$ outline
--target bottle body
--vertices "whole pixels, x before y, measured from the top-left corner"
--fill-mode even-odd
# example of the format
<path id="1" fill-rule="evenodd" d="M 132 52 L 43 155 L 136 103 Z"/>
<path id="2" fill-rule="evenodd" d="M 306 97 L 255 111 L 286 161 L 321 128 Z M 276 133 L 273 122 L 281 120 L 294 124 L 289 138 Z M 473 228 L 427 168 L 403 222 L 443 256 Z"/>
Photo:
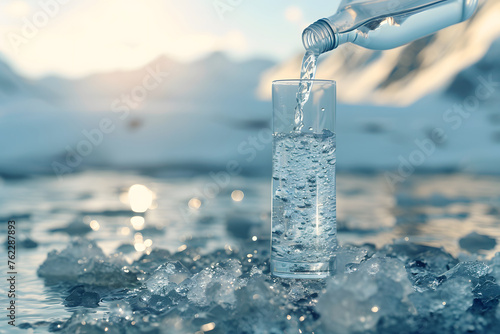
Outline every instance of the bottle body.
<path id="1" fill-rule="evenodd" d="M 462 22 L 470 18 L 477 8 L 478 0 L 406 0 L 403 5 L 401 0 L 388 0 L 384 1 L 370 0 L 347 0 L 348 5 L 342 8 L 334 15 L 318 21 L 307 28 L 303 34 L 303 41 L 306 49 L 321 53 L 331 50 L 342 44 L 350 42 L 371 49 L 382 50 L 394 48 L 431 34 L 449 26 Z"/>

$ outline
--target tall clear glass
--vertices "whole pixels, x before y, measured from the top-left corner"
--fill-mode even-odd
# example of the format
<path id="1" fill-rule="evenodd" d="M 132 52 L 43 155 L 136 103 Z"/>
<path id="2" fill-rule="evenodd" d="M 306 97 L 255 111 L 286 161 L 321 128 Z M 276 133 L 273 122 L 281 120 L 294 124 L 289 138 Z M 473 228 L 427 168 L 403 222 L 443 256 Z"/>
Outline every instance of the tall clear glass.
<path id="1" fill-rule="evenodd" d="M 334 81 L 324 80 L 301 80 L 313 85 L 308 100 L 303 107 L 302 126 L 296 127 L 296 98 L 300 80 L 279 80 L 273 82 L 272 88 L 273 102 L 273 174 L 272 212 L 271 273 L 276 276 L 291 278 L 324 278 L 334 271 L 334 253 L 337 247 L 336 226 L 336 182 L 335 178 L 336 158 L 335 116 L 336 102 L 336 85 Z"/>

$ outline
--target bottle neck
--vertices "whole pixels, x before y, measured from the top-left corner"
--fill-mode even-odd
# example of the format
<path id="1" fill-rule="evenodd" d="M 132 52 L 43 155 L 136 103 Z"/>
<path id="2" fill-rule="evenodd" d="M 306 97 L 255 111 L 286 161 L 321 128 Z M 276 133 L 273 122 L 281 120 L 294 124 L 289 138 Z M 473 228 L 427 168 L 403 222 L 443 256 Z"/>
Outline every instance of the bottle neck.
<path id="1" fill-rule="evenodd" d="M 337 34 L 327 20 L 328 19 L 320 19 L 305 29 L 302 35 L 302 39 L 304 47 L 309 51 L 312 51 L 317 54 L 321 54 L 332 50 L 338 46 L 339 42 L 337 38 Z"/>

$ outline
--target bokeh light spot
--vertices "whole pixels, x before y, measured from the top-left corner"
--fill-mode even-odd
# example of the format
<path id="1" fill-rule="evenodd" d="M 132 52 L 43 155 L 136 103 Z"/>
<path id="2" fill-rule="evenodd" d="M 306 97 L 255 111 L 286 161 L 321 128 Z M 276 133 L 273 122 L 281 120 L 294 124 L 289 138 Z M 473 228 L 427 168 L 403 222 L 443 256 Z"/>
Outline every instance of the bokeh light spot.
<path id="1" fill-rule="evenodd" d="M 239 190 L 234 190 L 231 194 L 231 199 L 232 197 L 233 201 L 239 202 L 243 200 L 244 196 L 244 195 L 243 191 Z"/>
<path id="2" fill-rule="evenodd" d="M 197 198 L 191 198 L 188 203 L 188 206 L 192 209 L 199 209 L 201 205 L 201 201 Z"/>
<path id="3" fill-rule="evenodd" d="M 100 229 L 100 225 L 96 220 L 92 220 L 90 223 L 90 226 L 93 231 L 98 231 Z"/>
<path id="4" fill-rule="evenodd" d="M 142 230 L 144 227 L 145 223 L 145 219 L 141 216 L 135 216 L 131 218 L 130 221 L 132 225 L 135 230 Z"/>
<path id="5" fill-rule="evenodd" d="M 153 192 L 143 185 L 137 184 L 131 186 L 128 193 L 128 197 L 129 201 L 132 211 L 137 212 L 145 212 L 151 205 L 153 201 Z"/>

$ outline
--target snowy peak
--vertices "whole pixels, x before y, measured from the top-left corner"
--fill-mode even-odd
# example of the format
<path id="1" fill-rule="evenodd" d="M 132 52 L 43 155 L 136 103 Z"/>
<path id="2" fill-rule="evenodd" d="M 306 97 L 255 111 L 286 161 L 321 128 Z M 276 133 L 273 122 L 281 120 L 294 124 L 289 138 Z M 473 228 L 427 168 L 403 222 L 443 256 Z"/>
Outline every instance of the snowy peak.
<path id="1" fill-rule="evenodd" d="M 242 62 L 235 62 L 222 53 L 217 52 L 191 63 L 178 63 L 165 56 L 160 56 L 142 67 L 131 71 L 118 71 L 96 74 L 77 80 L 70 80 L 54 77 L 43 78 L 39 84 L 52 93 L 52 99 L 62 101 L 72 108 L 83 107 L 87 110 L 102 110 L 109 109 L 111 102 L 125 94 L 130 94 L 149 82 L 155 89 L 147 89 L 147 97 L 143 102 L 147 104 L 157 101 L 180 101 L 184 104 L 191 101 L 203 101 L 207 102 L 239 96 L 248 96 L 253 98 L 255 88 L 259 82 L 261 74 L 275 64 L 267 60 L 255 59 Z M 76 100 L 79 105 L 72 105 Z M 92 95 L 92 99 L 87 98 Z"/>

